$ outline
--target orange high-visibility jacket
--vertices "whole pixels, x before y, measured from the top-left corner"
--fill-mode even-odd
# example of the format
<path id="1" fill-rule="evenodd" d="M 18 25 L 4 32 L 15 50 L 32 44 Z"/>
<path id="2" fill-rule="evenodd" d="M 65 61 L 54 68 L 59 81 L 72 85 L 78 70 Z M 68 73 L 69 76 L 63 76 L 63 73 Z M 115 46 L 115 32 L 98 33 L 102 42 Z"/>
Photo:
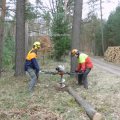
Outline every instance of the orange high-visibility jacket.
<path id="1" fill-rule="evenodd" d="M 38 63 L 36 59 L 37 59 L 37 51 L 33 49 L 29 51 L 26 57 L 25 66 L 25 71 L 27 71 L 29 67 L 30 68 L 31 68 L 35 70 L 36 72 L 37 73 L 38 73 L 40 69 Z"/>
<path id="2" fill-rule="evenodd" d="M 88 68 L 93 68 L 93 66 L 92 62 L 90 58 L 87 54 L 81 53 L 80 54 L 78 58 L 78 65 L 76 70 L 78 71 L 82 71 L 83 72 Z"/>

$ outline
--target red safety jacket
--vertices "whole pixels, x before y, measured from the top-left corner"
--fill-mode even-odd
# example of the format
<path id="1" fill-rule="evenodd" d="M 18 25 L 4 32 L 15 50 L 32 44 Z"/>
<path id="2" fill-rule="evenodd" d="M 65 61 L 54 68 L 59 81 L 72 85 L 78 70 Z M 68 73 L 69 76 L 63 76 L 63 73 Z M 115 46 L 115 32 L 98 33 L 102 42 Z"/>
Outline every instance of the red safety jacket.
<path id="1" fill-rule="evenodd" d="M 76 71 L 80 72 L 80 71 L 84 72 L 87 68 L 93 68 L 93 65 L 91 60 L 87 54 L 81 53 L 80 54 L 78 58 L 78 65 Z"/>

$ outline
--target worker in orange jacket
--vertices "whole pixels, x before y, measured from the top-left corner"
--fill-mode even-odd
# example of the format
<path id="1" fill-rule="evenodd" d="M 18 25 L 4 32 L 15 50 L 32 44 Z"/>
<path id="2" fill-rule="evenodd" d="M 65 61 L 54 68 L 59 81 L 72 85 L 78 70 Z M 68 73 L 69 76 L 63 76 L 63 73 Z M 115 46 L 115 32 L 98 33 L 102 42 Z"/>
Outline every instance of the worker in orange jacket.
<path id="1" fill-rule="evenodd" d="M 33 47 L 28 53 L 26 57 L 25 64 L 25 71 L 29 74 L 31 81 L 30 79 L 29 87 L 29 91 L 32 92 L 33 92 L 34 87 L 37 82 L 39 76 L 39 72 L 40 68 L 38 63 L 37 60 L 37 53 L 40 48 L 40 42 L 36 41 L 35 43 L 34 41 Z"/>
<path id="2" fill-rule="evenodd" d="M 89 73 L 93 67 L 93 64 L 90 58 L 87 54 L 83 53 L 82 53 L 78 50 L 77 49 L 73 49 L 71 52 L 71 55 L 77 57 L 78 61 L 78 63 L 77 67 L 75 71 L 77 73 L 81 73 L 79 74 L 78 75 L 78 84 L 81 85 L 83 84 L 84 86 L 84 88 L 88 89 L 88 82 L 87 77 Z"/>

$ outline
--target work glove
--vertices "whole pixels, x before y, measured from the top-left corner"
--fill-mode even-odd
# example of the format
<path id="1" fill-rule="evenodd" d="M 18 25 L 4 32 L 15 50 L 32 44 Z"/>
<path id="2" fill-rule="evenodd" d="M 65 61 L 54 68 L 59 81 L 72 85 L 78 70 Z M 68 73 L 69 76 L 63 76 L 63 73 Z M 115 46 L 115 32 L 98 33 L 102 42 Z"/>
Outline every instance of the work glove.
<path id="1" fill-rule="evenodd" d="M 85 72 L 81 70 L 80 71 L 79 73 L 83 74 Z"/>
<path id="2" fill-rule="evenodd" d="M 85 72 L 81 70 L 80 71 L 76 70 L 75 70 L 75 73 L 79 74 L 83 74 Z"/>
<path id="3" fill-rule="evenodd" d="M 39 77 L 39 73 L 36 74 L 37 79 L 37 81 Z"/>
<path id="4" fill-rule="evenodd" d="M 39 74 L 42 73 L 42 69 L 40 69 L 39 72 Z"/>
<path id="5" fill-rule="evenodd" d="M 39 71 L 35 71 L 35 73 L 38 80 L 39 77 Z"/>

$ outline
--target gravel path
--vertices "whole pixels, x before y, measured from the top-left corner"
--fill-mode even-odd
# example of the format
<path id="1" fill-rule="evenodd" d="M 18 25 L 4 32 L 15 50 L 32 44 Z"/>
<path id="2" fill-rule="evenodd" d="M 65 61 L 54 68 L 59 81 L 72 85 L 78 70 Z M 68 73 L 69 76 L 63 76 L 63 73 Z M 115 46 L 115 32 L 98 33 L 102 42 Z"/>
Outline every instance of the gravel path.
<path id="1" fill-rule="evenodd" d="M 94 62 L 94 67 L 90 74 L 88 78 L 89 80 L 89 90 L 87 91 L 81 90 L 81 88 L 78 88 L 77 90 L 78 92 L 81 91 L 80 94 L 81 95 L 89 102 L 100 112 L 105 116 L 106 120 L 120 120 L 120 66 L 118 65 L 112 64 L 114 63 L 109 63 L 100 58 L 92 58 L 93 64 Z"/>
<path id="2" fill-rule="evenodd" d="M 117 65 L 110 63 L 107 62 L 102 59 L 98 58 L 92 58 L 92 60 L 94 64 L 94 65 L 107 71 L 116 75 L 120 76 L 120 66 L 118 65 Z"/>

